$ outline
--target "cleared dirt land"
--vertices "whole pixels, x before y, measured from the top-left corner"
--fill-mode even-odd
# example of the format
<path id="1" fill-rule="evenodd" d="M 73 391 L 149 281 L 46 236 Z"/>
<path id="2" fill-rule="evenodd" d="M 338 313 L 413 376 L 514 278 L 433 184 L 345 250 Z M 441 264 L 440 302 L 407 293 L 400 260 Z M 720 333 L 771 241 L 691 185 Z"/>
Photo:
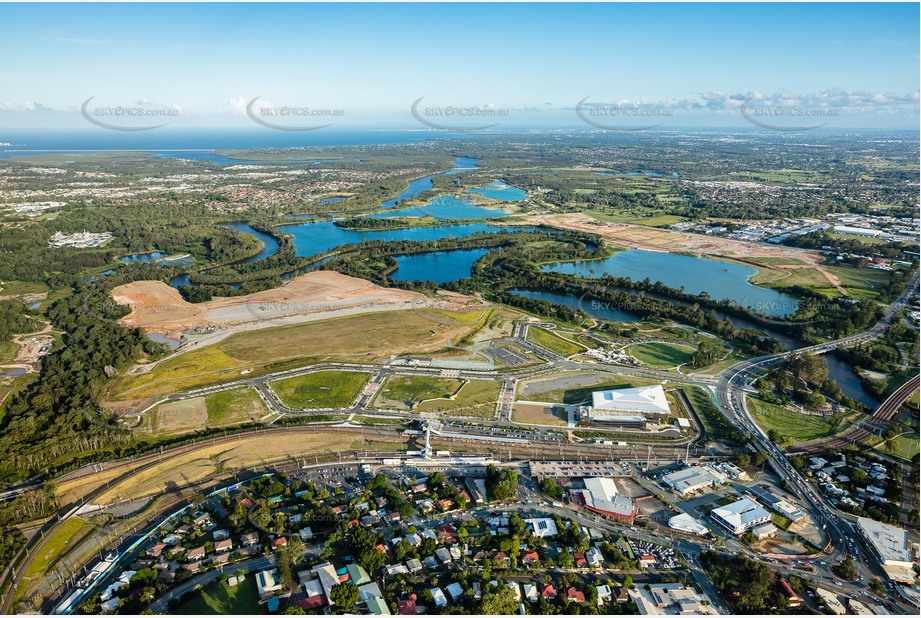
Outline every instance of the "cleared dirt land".
<path id="1" fill-rule="evenodd" d="M 106 399 L 137 406 L 166 395 L 212 384 L 323 361 L 377 362 L 390 360 L 392 355 L 432 351 L 444 348 L 477 328 L 471 322 L 481 311 L 460 313 L 430 309 L 391 311 L 355 315 L 295 325 L 249 331 L 235 334 L 221 342 L 166 359 L 147 373 L 123 376 L 114 382 Z"/>
<path id="2" fill-rule="evenodd" d="M 157 435 L 176 434 L 208 428 L 235 425 L 261 418 L 268 411 L 257 393 L 252 388 L 240 388 L 217 393 L 203 397 L 198 397 L 161 404 L 146 412 L 141 431 Z"/>
<path id="3" fill-rule="evenodd" d="M 119 321 L 126 325 L 144 328 L 148 332 L 161 334 L 178 339 L 187 329 L 211 327 L 218 329 L 246 330 L 275 326 L 303 321 L 313 315 L 380 306 L 394 309 L 430 306 L 439 303 L 461 307 L 472 300 L 459 294 L 443 295 L 440 300 L 431 300 L 420 294 L 403 290 L 383 288 L 369 282 L 330 271 L 316 271 L 292 279 L 280 287 L 240 297 L 221 298 L 202 303 L 190 303 L 184 300 L 177 290 L 161 281 L 137 281 L 113 289 L 112 294 L 116 303 L 131 306 L 133 311 Z"/>
<path id="4" fill-rule="evenodd" d="M 568 425 L 568 414 L 559 408 L 554 406 L 549 406 L 537 404 L 528 404 L 519 402 L 514 405 L 513 410 L 513 420 L 520 423 L 544 425 L 563 426 Z"/>

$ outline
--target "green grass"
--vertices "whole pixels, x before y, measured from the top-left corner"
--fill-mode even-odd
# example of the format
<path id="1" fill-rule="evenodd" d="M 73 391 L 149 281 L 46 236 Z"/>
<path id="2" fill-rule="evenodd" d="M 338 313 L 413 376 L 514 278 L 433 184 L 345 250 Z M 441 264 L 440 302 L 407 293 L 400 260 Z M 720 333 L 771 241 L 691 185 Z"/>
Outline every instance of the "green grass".
<path id="1" fill-rule="evenodd" d="M 652 367 L 659 368 L 671 368 L 689 362 L 693 356 L 693 351 L 684 346 L 679 346 L 663 343 L 654 342 L 652 343 L 644 343 L 633 345 L 628 347 L 627 352 L 645 364 Z"/>
<path id="2" fill-rule="evenodd" d="M 921 452 L 921 444 L 917 435 L 900 435 L 888 441 L 875 436 L 862 442 L 878 452 L 893 456 L 906 461 L 910 461 Z"/>
<path id="3" fill-rule="evenodd" d="M 25 282 L 15 281 L 0 281 L 0 296 L 11 296 L 49 292 L 48 286 L 42 283 Z"/>
<path id="4" fill-rule="evenodd" d="M 838 277 L 843 287 L 848 290 L 851 296 L 859 300 L 874 300 L 878 295 L 878 290 L 890 280 L 892 273 L 875 269 L 861 269 L 843 266 L 829 266 L 825 269 L 830 273 Z"/>
<path id="5" fill-rule="evenodd" d="M 258 597 L 255 573 L 249 573 L 242 584 L 231 588 L 226 582 L 218 582 L 199 591 L 194 593 L 176 609 L 170 609 L 171 613 L 182 615 L 260 615 L 264 613 L 264 607 L 258 603 Z"/>
<path id="6" fill-rule="evenodd" d="M 354 401 L 369 378 L 369 374 L 365 373 L 330 370 L 315 372 L 300 376 L 274 381 L 272 387 L 283 403 L 294 408 L 346 408 Z"/>
<path id="7" fill-rule="evenodd" d="M 533 343 L 562 356 L 570 356 L 585 351 L 584 347 L 564 339 L 545 329 L 532 326 L 528 328 L 527 341 Z"/>
<path id="8" fill-rule="evenodd" d="M 375 401 L 375 407 L 403 409 L 421 412 L 453 412 L 468 416 L 491 416 L 494 411 L 494 405 L 497 400 L 500 387 L 499 383 L 491 380 L 469 380 L 423 376 L 392 376 L 385 383 Z"/>
<path id="9" fill-rule="evenodd" d="M 708 393 L 698 386 L 684 386 L 682 390 L 710 438 L 717 441 L 737 441 L 742 437 L 742 433 L 722 414 Z"/>
<path id="10" fill-rule="evenodd" d="M 803 442 L 836 435 L 851 425 L 853 415 L 815 416 L 802 414 L 787 409 L 780 405 L 766 402 L 749 396 L 747 402 L 748 408 L 754 419 L 766 432 L 774 429 L 785 439 Z"/>
<path id="11" fill-rule="evenodd" d="M 81 532 L 89 524 L 78 517 L 72 517 L 67 520 L 49 536 L 37 553 L 32 552 L 34 557 L 24 574 L 24 578 L 31 579 L 44 573 L 61 559 L 73 541 L 82 536 Z M 20 585 L 19 589 L 22 589 L 26 586 Z"/>
<path id="12" fill-rule="evenodd" d="M 251 369 L 250 378 L 264 373 L 305 366 L 323 360 L 372 362 L 389 360 L 393 354 L 405 354 L 427 351 L 453 341 L 456 337 L 473 329 L 483 316 L 481 311 L 460 313 L 422 309 L 409 311 L 391 311 L 362 314 L 294 325 L 248 331 L 236 334 L 221 342 L 168 359 L 148 373 L 121 377 L 112 384 L 106 399 L 117 400 L 151 398 L 238 379 L 241 370 Z"/>
<path id="13" fill-rule="evenodd" d="M 256 391 L 251 388 L 241 388 L 215 393 L 206 397 L 208 424 L 212 426 L 222 426 L 232 424 L 245 423 L 254 417 L 259 418 L 265 414 L 266 408 Z"/>

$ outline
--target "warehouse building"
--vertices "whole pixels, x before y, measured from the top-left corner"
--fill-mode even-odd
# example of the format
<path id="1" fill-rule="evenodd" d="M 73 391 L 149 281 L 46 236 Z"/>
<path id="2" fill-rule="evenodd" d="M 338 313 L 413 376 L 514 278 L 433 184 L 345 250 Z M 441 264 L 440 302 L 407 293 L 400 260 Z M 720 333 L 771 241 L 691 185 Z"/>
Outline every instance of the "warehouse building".
<path id="1" fill-rule="evenodd" d="M 615 482 L 610 478 L 589 477 L 583 479 L 585 490 L 577 489 L 571 490 L 570 494 L 575 503 L 591 511 L 625 523 L 633 523 L 637 513 L 637 509 L 631 499 L 619 495 Z"/>
<path id="2" fill-rule="evenodd" d="M 726 476 L 706 466 L 694 466 L 666 474 L 661 479 L 662 483 L 681 495 L 714 488 L 726 482 Z"/>

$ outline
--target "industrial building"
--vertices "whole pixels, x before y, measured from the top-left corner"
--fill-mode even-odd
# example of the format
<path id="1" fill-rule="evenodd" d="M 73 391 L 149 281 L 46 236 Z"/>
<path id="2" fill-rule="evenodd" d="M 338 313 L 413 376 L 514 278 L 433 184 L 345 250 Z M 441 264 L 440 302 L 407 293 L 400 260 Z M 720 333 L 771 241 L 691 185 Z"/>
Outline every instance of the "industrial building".
<path id="1" fill-rule="evenodd" d="M 743 498 L 731 504 L 713 509 L 711 515 L 712 519 L 726 529 L 736 535 L 740 535 L 759 525 L 771 521 L 771 514 L 749 498 Z"/>
<path id="2" fill-rule="evenodd" d="M 877 559 L 889 578 L 896 582 L 914 583 L 915 577 L 913 566 L 913 553 L 909 543 L 908 534 L 906 530 L 867 518 L 859 517 L 857 521 L 860 534 L 867 540 L 873 549 Z"/>
<path id="3" fill-rule="evenodd" d="M 669 487 L 677 493 L 683 495 L 697 491 L 714 488 L 726 482 L 726 476 L 706 466 L 695 466 L 669 473 L 662 477 L 661 482 Z"/>
<path id="4" fill-rule="evenodd" d="M 631 499 L 619 495 L 615 482 L 609 478 L 590 477 L 583 479 L 585 486 L 585 490 L 577 489 L 571 490 L 570 493 L 575 503 L 591 511 L 625 523 L 633 523 L 637 513 L 636 507 Z"/>

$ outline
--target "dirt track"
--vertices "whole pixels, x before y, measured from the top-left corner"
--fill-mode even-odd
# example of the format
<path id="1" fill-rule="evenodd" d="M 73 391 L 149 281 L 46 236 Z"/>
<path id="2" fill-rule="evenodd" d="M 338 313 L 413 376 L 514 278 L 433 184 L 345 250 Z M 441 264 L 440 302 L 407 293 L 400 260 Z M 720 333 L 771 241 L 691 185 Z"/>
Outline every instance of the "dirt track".
<path id="1" fill-rule="evenodd" d="M 821 261 L 818 255 L 809 251 L 795 248 L 752 243 L 737 240 L 622 223 L 604 223 L 584 214 L 571 214 L 536 216 L 529 219 L 529 223 L 542 224 L 554 227 L 596 234 L 612 244 L 632 248 L 671 252 L 689 252 L 701 256 L 707 255 L 731 258 L 769 257 L 797 259 L 805 263 L 804 267 L 812 266 Z M 766 268 L 785 268 L 781 265 L 765 265 Z"/>
<path id="2" fill-rule="evenodd" d="M 414 292 L 380 287 L 367 281 L 328 271 L 317 271 L 297 277 L 277 288 L 239 297 L 222 298 L 195 304 L 185 301 L 177 290 L 160 281 L 138 281 L 115 288 L 112 293 L 116 303 L 132 306 L 132 312 L 120 320 L 124 324 L 143 328 L 148 332 L 161 334 L 177 339 L 187 329 L 212 327 L 216 330 L 248 330 L 262 325 L 271 326 L 300 321 L 304 318 L 321 314 L 339 314 L 361 310 L 368 311 L 376 308 L 436 305 L 449 305 L 453 306 L 478 305 L 473 299 L 454 294 L 442 296 L 440 300 L 433 300 Z"/>

